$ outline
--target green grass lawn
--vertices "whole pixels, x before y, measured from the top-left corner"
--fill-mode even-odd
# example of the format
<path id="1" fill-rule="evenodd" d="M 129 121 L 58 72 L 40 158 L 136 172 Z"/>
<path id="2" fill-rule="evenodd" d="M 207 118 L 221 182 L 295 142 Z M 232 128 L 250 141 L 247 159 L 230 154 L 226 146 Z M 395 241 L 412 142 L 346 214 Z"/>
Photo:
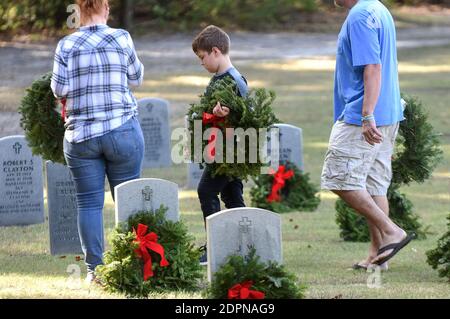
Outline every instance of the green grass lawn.
<path id="1" fill-rule="evenodd" d="M 300 282 L 307 285 L 307 298 L 450 298 L 450 285 L 443 279 L 426 263 L 425 251 L 435 248 L 437 240 L 446 229 L 446 217 L 450 210 L 450 107 L 450 46 L 444 47 L 402 50 L 399 54 L 401 90 L 405 93 L 420 97 L 430 115 L 430 121 L 441 135 L 444 158 L 430 180 L 421 185 L 413 185 L 402 189 L 412 202 L 423 224 L 430 225 L 433 233 L 426 240 L 413 242 L 391 261 L 389 272 L 381 274 L 380 288 L 370 288 L 367 284 L 372 274 L 348 270 L 353 263 L 365 257 L 368 244 L 343 242 L 339 236 L 339 229 L 335 222 L 334 204 L 337 197 L 328 192 L 321 192 L 322 203 L 314 213 L 298 212 L 282 215 L 284 262 L 289 270 L 296 273 Z M 277 94 L 275 110 L 280 119 L 303 129 L 304 138 L 305 170 L 310 173 L 313 182 L 318 183 L 332 123 L 332 94 L 334 65 L 333 56 L 315 59 L 284 61 L 242 61 L 235 64 L 249 80 L 251 86 L 262 86 L 275 90 Z M 49 255 L 48 223 L 33 226 L 0 228 L 0 298 L 122 298 L 122 296 L 109 294 L 97 288 L 86 287 L 77 280 L 71 269 L 76 265 L 81 268 L 81 279 L 85 274 L 83 261 L 76 261 L 76 255 L 54 256 Z M 173 128 L 183 126 L 183 116 L 188 106 L 202 91 L 209 76 L 197 65 L 190 65 L 178 70 L 168 70 L 157 75 L 153 74 L 136 93 L 136 97 L 157 96 L 170 100 L 173 106 L 171 110 L 171 124 Z M 143 176 L 163 178 L 177 182 L 180 186 L 180 207 L 181 217 L 200 246 L 205 240 L 202 215 L 195 191 L 185 190 L 187 168 L 183 165 L 177 165 L 170 169 L 146 170 Z M 113 227 L 114 209 L 109 193 L 104 212 L 106 235 L 110 234 Z M 190 294 L 181 292 L 171 294 L 150 296 L 156 298 L 200 298 L 200 293 Z M 245 195 L 249 205 L 249 182 Z"/>

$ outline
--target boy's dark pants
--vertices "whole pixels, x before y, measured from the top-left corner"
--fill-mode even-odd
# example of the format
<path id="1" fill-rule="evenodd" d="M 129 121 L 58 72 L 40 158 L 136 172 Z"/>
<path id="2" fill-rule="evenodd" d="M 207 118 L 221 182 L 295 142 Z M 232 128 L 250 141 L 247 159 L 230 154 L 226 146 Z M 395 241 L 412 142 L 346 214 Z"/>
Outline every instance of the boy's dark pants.
<path id="1" fill-rule="evenodd" d="M 243 184 L 241 180 L 236 178 L 230 179 L 230 177 L 219 175 L 212 177 L 207 167 L 205 168 L 197 189 L 199 199 L 205 222 L 206 222 L 206 217 L 221 210 L 220 205 L 220 201 L 218 197 L 219 193 L 220 193 L 222 201 L 224 202 L 227 209 L 239 207 L 245 207 L 243 196 Z"/>

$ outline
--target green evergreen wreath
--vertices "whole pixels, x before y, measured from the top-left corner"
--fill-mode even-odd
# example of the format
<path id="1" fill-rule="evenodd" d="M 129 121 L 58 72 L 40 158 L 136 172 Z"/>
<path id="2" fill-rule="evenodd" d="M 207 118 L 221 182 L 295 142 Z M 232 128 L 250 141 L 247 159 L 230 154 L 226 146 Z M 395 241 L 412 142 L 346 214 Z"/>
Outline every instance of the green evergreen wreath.
<path id="1" fill-rule="evenodd" d="M 433 269 L 438 269 L 439 276 L 442 277 L 447 278 L 450 283 L 450 214 L 447 217 L 448 222 L 447 227 L 448 229 L 446 233 L 438 240 L 436 248 L 427 252 L 427 262 L 431 265 Z"/>
<path id="2" fill-rule="evenodd" d="M 188 234 L 187 228 L 181 221 L 177 222 L 166 220 L 165 215 L 167 208 L 162 205 L 158 210 L 138 213 L 129 217 L 128 221 L 120 223 L 113 232 L 111 239 L 112 243 L 111 250 L 104 253 L 105 264 L 97 267 L 98 278 L 105 283 L 107 291 L 124 293 L 128 297 L 148 297 L 149 293 L 179 290 L 193 291 L 197 289 L 199 280 L 203 277 L 202 268 L 199 263 L 200 251 L 193 245 L 194 237 Z M 165 251 L 165 257 L 169 264 L 166 268 L 159 265 L 161 257 L 157 254 L 150 250 L 154 275 L 145 281 L 143 275 L 143 260 L 137 256 L 135 250 L 139 245 L 134 242 L 136 236 L 132 229 L 137 229 L 139 224 L 148 225 L 148 232 L 155 232 L 158 237 L 157 243 L 163 246 Z"/>
<path id="3" fill-rule="evenodd" d="M 264 263 L 259 260 L 260 258 L 256 255 L 256 251 L 253 247 L 245 258 L 238 255 L 233 255 L 229 256 L 224 264 L 216 272 L 210 285 L 204 293 L 205 297 L 213 299 L 227 299 L 229 289 L 236 285 L 247 281 L 251 281 L 252 285 L 251 289 L 265 293 L 265 299 L 300 299 L 304 297 L 304 292 L 306 288 L 304 285 L 298 286 L 295 274 L 288 272 L 283 265 L 273 262 Z"/>
<path id="4" fill-rule="evenodd" d="M 210 170 L 212 175 L 225 175 L 231 177 L 238 177 L 247 181 L 248 176 L 255 176 L 260 174 L 260 170 L 266 164 L 261 162 L 258 150 L 256 155 L 257 159 L 256 163 L 252 163 L 250 159 L 250 144 L 247 139 L 245 146 L 245 159 L 244 163 L 238 163 L 238 152 L 234 152 L 233 163 L 227 163 L 226 150 L 226 144 L 224 140 L 222 145 L 223 163 L 214 162 L 210 163 L 203 162 L 203 151 L 208 144 L 207 140 L 202 140 L 201 157 L 196 156 L 194 148 L 195 141 L 194 134 L 194 120 L 203 120 L 203 114 L 206 113 L 212 114 L 213 109 L 218 101 L 230 108 L 230 114 L 225 118 L 225 122 L 218 124 L 223 136 L 225 141 L 225 128 L 241 128 L 245 131 L 251 128 L 256 130 L 257 137 L 259 142 L 259 129 L 268 129 L 272 125 L 279 122 L 274 114 L 271 106 L 275 98 L 275 92 L 262 89 L 251 90 L 246 97 L 240 97 L 236 92 L 237 89 L 234 81 L 228 77 L 216 81 L 208 91 L 208 94 L 200 95 L 200 102 L 196 104 L 192 104 L 187 114 L 189 127 L 190 139 L 190 156 L 192 161 L 198 163 L 202 166 L 206 165 Z M 202 125 L 203 131 L 214 126 L 212 123 Z M 234 143 L 236 149 L 237 142 L 235 138 Z"/>
<path id="5" fill-rule="evenodd" d="M 285 185 L 281 190 L 281 201 L 275 201 L 269 202 L 267 198 L 271 192 L 274 176 L 269 174 L 260 175 L 253 179 L 255 186 L 251 188 L 250 193 L 252 202 L 252 206 L 261 208 L 280 213 L 295 211 L 315 211 L 320 203 L 319 187 L 310 182 L 309 173 L 304 173 L 297 168 L 293 163 L 286 162 L 284 166 L 286 171 L 293 170 L 294 174 L 291 178 L 286 180 Z"/>
<path id="6" fill-rule="evenodd" d="M 428 121 L 428 116 L 423 109 L 422 103 L 416 98 L 402 95 L 407 105 L 404 112 L 405 121 L 400 122 L 399 133 L 396 143 L 396 148 L 392 163 L 393 174 L 392 181 L 387 193 L 390 211 L 390 218 L 406 231 L 416 233 L 418 239 L 425 239 L 430 227 L 423 227 L 419 221 L 419 217 L 413 213 L 413 205 L 399 189 L 403 184 L 407 185 L 413 182 L 422 183 L 431 176 L 434 169 L 442 157 L 438 135 L 434 133 L 432 125 Z M 367 223 L 364 217 L 358 214 L 341 199 L 338 199 L 335 204 L 336 214 L 336 221 L 341 230 L 340 235 L 345 241 L 370 241 L 370 235 Z"/>
<path id="7" fill-rule="evenodd" d="M 32 83 L 31 87 L 26 90 L 27 92 L 23 99 L 19 108 L 19 112 L 22 116 L 21 121 L 21 126 L 25 132 L 25 136 L 34 155 L 40 155 L 43 159 L 65 164 L 63 149 L 64 124 L 59 111 L 60 107 L 52 92 L 50 85 L 52 73 L 50 71 Z"/>

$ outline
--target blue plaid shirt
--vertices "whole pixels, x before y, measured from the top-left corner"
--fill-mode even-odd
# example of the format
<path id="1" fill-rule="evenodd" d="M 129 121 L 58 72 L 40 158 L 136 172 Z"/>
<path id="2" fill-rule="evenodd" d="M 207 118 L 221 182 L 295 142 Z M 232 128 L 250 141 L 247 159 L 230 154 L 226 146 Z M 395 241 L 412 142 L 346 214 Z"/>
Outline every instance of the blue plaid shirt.
<path id="1" fill-rule="evenodd" d="M 133 42 L 128 32 L 124 30 L 111 28 L 103 23 L 92 26 L 82 27 L 76 32 L 63 38 L 58 44 L 55 55 L 51 87 L 55 96 L 59 98 L 66 98 L 66 105 L 65 138 L 72 143 L 78 143 L 99 136 L 103 135 L 120 126 L 137 114 L 137 103 L 129 88 L 129 85 L 139 86 L 143 81 L 144 67 L 137 57 Z"/>

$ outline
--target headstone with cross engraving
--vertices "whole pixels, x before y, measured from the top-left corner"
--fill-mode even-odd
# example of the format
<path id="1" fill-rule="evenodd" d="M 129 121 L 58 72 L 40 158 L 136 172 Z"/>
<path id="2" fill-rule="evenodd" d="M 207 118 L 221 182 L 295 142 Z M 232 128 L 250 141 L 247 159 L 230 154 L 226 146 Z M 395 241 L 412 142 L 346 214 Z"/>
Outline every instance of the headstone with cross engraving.
<path id="1" fill-rule="evenodd" d="M 157 210 L 162 204 L 169 209 L 166 213 L 166 217 L 168 220 L 179 221 L 178 198 L 178 185 L 172 182 L 160 179 L 150 178 L 142 178 L 122 183 L 115 187 L 115 215 L 116 225 L 120 222 L 125 221 L 132 215 L 140 211 L 144 211 Z"/>
<path id="2" fill-rule="evenodd" d="M 31 150 L 28 146 L 24 136 L 18 136 L 5 137 L 0 139 L 0 163 L 1 167 L 0 176 L 0 226 L 25 225 L 43 223 L 44 218 L 43 182 L 42 167 L 42 159 L 37 156 L 33 156 Z"/>
<path id="3" fill-rule="evenodd" d="M 171 166 L 171 152 L 170 148 L 171 144 L 170 137 L 169 112 L 168 109 L 169 105 L 168 101 L 157 98 L 146 98 L 138 101 L 139 109 L 139 120 L 143 133 L 145 146 L 145 150 L 142 168 L 152 168 L 167 167 Z"/>
<path id="4" fill-rule="evenodd" d="M 69 170 L 66 166 L 58 163 L 46 161 L 46 177 L 47 185 L 48 207 L 49 224 L 50 252 L 53 255 L 82 253 L 82 250 L 79 236 L 77 218 L 77 209 L 75 185 Z"/>
<path id="5" fill-rule="evenodd" d="M 273 126 L 279 129 L 279 164 L 281 165 L 287 161 L 288 161 L 296 165 L 300 170 L 304 171 L 303 152 L 303 142 L 302 129 L 298 127 L 292 125 L 286 124 L 276 124 Z M 272 152 L 271 147 L 271 143 L 268 143 L 268 151 L 269 155 Z"/>
<path id="6" fill-rule="evenodd" d="M 251 247 L 255 248 L 262 261 L 266 262 L 270 260 L 282 263 L 281 219 L 278 214 L 263 209 L 246 207 L 244 208 L 235 208 L 221 211 L 206 218 L 207 240 L 208 278 L 211 281 L 214 274 L 226 260 L 228 256 L 235 254 L 243 256 L 247 255 Z"/>

